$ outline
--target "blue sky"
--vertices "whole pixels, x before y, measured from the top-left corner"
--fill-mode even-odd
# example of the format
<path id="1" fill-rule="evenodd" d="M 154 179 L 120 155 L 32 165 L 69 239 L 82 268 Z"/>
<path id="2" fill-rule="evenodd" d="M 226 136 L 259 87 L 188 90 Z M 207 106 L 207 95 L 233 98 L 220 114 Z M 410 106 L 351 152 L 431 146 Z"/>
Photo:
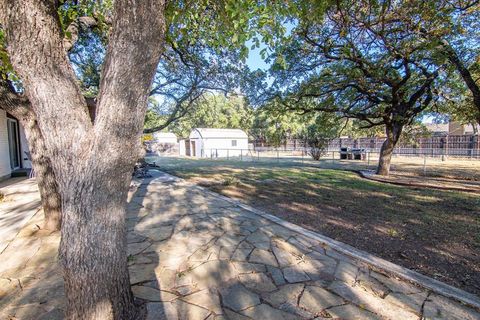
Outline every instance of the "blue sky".
<path id="1" fill-rule="evenodd" d="M 262 59 L 260 55 L 260 51 L 266 46 L 262 45 L 260 47 L 249 51 L 249 54 L 247 59 L 246 62 L 249 67 L 252 71 L 255 70 L 260 69 L 264 70 L 268 69 L 269 65 Z M 247 44 L 247 47 L 250 48 L 253 44 L 250 40 Z"/>

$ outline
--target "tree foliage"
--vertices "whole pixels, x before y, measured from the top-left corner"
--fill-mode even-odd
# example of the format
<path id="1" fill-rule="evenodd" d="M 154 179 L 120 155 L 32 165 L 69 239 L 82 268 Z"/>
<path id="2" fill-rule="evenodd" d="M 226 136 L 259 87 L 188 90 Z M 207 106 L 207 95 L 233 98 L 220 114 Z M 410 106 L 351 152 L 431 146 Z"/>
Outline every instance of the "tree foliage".
<path id="1" fill-rule="evenodd" d="M 192 129 L 197 127 L 204 128 L 235 128 L 242 129 L 248 132 L 251 126 L 252 120 L 253 110 L 246 104 L 245 99 L 241 96 L 217 94 L 207 93 L 195 102 L 195 104 L 184 117 L 168 126 L 168 130 L 173 132 L 180 137 L 188 137 Z"/>

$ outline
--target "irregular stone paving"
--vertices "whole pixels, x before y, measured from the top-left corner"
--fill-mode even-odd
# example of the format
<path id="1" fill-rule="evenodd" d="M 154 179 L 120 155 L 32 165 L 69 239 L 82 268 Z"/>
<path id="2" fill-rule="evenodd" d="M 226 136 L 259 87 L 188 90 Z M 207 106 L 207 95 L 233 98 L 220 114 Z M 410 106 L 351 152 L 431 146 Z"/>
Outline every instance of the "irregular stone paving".
<path id="1" fill-rule="evenodd" d="M 3 201 L 0 201 L 0 253 L 3 252 L 8 245 L 8 243 L 12 241 L 25 224 L 40 208 L 40 199 L 35 179 L 15 178 L 0 182 L 0 191 L 4 196 Z"/>
<path id="2" fill-rule="evenodd" d="M 389 276 L 339 253 L 319 242 L 270 221 L 201 189 L 162 173 L 154 173 L 154 177 L 137 183 L 131 192 L 127 215 L 129 266 L 132 289 L 135 296 L 146 303 L 148 314 L 147 319 L 262 319 L 480 319 L 480 313 L 474 309 L 425 289 Z M 65 305 L 61 274 L 57 262 L 58 233 L 46 234 L 34 227 L 42 216 L 35 216 L 0 256 L 0 319 L 62 319 Z M 24 252 L 15 259 L 11 259 L 17 252 Z"/>

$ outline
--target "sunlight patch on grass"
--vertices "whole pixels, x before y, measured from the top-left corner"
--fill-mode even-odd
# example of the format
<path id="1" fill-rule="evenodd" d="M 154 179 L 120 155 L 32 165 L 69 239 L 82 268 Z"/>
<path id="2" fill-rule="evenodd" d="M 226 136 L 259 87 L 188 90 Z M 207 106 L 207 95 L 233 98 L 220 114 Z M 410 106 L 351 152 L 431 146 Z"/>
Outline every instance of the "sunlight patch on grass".
<path id="1" fill-rule="evenodd" d="M 309 188 L 304 190 L 311 190 L 313 192 L 313 190 L 333 190 L 333 187 L 324 185 L 309 183 L 305 184 L 304 187 Z M 315 192 L 312 194 L 316 194 L 316 192 Z"/>
<path id="2" fill-rule="evenodd" d="M 422 194 L 410 194 L 409 197 L 410 197 L 412 201 L 416 201 L 420 202 L 427 203 L 441 202 L 443 199 L 437 196 Z"/>

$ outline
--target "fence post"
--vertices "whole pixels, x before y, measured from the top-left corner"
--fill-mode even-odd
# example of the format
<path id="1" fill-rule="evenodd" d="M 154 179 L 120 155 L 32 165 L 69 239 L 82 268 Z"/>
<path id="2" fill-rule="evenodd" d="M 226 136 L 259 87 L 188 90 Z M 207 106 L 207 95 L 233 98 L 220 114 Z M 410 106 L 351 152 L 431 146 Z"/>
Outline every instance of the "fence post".
<path id="1" fill-rule="evenodd" d="M 259 154 L 259 150 L 257 150 L 257 161 L 259 161 L 260 155 Z"/>
<path id="2" fill-rule="evenodd" d="M 229 160 L 229 149 L 227 149 L 227 160 Z"/>
<path id="3" fill-rule="evenodd" d="M 302 148 L 302 164 L 304 164 L 304 151 Z"/>
<path id="4" fill-rule="evenodd" d="M 277 150 L 277 164 L 279 161 L 279 153 L 278 146 L 276 152 Z"/>
<path id="5" fill-rule="evenodd" d="M 367 152 L 367 165 L 368 169 L 370 165 L 370 153 L 372 152 L 368 151 Z"/>
<path id="6" fill-rule="evenodd" d="M 424 176 L 426 176 L 426 155 L 424 155 L 424 159 L 423 172 Z"/>
<path id="7" fill-rule="evenodd" d="M 240 160 L 243 161 L 243 149 L 240 149 L 241 153 L 240 156 Z"/>

